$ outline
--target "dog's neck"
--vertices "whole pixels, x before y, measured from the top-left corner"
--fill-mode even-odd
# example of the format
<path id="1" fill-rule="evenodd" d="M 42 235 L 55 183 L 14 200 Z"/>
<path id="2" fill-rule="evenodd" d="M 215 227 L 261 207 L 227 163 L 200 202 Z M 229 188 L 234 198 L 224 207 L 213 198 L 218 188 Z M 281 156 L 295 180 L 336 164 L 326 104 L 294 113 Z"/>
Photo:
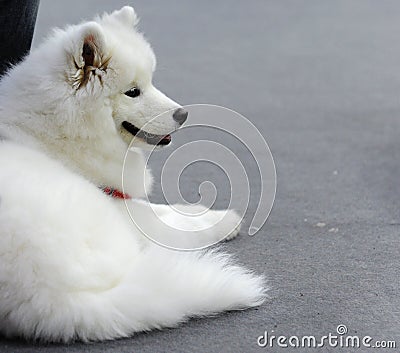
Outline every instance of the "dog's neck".
<path id="1" fill-rule="evenodd" d="M 21 112 L 11 111 L 5 113 L 4 109 L 0 110 L 0 134 L 7 139 L 30 148 L 39 149 L 50 157 L 60 161 L 64 166 L 100 187 L 108 187 L 119 190 L 136 197 L 142 197 L 150 189 L 151 177 L 146 168 L 145 162 L 142 152 L 138 150 L 128 152 L 128 146 L 120 137 L 111 119 L 101 119 L 101 114 L 111 114 L 110 109 L 105 106 L 101 109 L 93 110 L 84 116 L 74 116 L 70 118 L 76 121 L 76 128 L 67 125 L 59 126 L 50 123 L 59 121 L 51 116 L 52 112 L 46 112 L 47 116 L 35 114 L 35 112 L 29 112 L 30 125 L 7 117 L 16 116 L 21 116 Z M 125 160 L 125 166 L 130 165 L 124 169 L 124 177 L 123 170 Z M 78 124 L 84 120 L 85 124 Z M 99 126 L 102 121 L 103 125 Z"/>

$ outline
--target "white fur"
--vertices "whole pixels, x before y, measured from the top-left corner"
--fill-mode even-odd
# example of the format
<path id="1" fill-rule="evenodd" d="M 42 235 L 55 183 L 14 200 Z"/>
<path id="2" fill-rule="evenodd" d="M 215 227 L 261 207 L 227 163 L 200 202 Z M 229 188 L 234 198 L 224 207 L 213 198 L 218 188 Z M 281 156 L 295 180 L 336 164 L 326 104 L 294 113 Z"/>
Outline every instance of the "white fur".
<path id="1" fill-rule="evenodd" d="M 120 126 L 124 120 L 155 134 L 167 134 L 178 127 L 171 114 L 179 106 L 155 88 L 151 82 L 156 59 L 149 45 L 135 28 L 138 20 L 132 8 L 126 7 L 90 22 L 56 31 L 20 64 L 9 71 L 0 84 L 0 283 L 0 333 L 47 341 L 102 340 L 129 336 L 138 331 L 175 326 L 192 316 L 206 315 L 260 305 L 266 296 L 262 278 L 234 264 L 230 258 L 214 251 L 180 252 L 166 249 L 149 242 L 129 218 L 123 201 L 106 196 L 97 186 L 109 186 L 121 189 L 121 169 L 126 150 L 132 136 Z M 130 203 L 134 215 L 149 224 L 160 240 L 170 237 L 175 243 L 196 246 L 204 240 L 218 240 L 222 233 L 231 228 L 230 238 L 238 233 L 238 218 L 233 211 L 209 211 L 198 217 L 179 216 L 166 205 L 155 205 L 158 216 L 168 222 L 184 228 L 193 227 L 194 237 L 181 230 L 164 234 L 149 205 L 139 199 L 151 185 L 151 176 L 144 177 L 145 163 L 141 152 L 136 150 L 128 153 L 130 169 L 125 175 L 125 191 L 135 197 Z M 83 43 L 91 43 L 99 59 L 85 84 L 81 80 L 85 63 L 82 53 Z M 134 86 L 141 87 L 142 95 L 131 99 L 123 94 Z M 209 228 L 222 213 L 227 217 L 224 224 Z M 168 110 L 157 120 L 150 119 Z"/>

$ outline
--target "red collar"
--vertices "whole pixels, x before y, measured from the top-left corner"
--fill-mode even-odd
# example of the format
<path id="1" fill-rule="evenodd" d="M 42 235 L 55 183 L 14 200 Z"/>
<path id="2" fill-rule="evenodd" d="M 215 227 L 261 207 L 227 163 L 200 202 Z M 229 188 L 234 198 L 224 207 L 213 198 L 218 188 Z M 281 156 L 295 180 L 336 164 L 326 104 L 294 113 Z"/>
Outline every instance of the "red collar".
<path id="1" fill-rule="evenodd" d="M 132 197 L 128 194 L 126 194 L 121 191 L 120 190 L 109 187 L 100 187 L 101 190 L 107 195 L 111 196 L 112 198 L 119 199 L 131 199 Z"/>

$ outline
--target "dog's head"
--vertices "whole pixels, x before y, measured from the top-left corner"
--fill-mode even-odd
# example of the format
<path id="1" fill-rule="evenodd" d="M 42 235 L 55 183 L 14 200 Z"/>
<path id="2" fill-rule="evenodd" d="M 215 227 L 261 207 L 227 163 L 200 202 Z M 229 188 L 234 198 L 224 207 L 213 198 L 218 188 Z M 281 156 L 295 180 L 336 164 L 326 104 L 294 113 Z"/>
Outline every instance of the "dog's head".
<path id="1" fill-rule="evenodd" d="M 70 33 L 66 48 L 67 71 L 65 75 L 67 82 L 75 96 L 83 102 L 90 102 L 94 107 L 93 101 L 102 102 L 109 108 L 116 130 L 125 142 L 129 143 L 135 135 L 134 145 L 144 147 L 148 145 L 168 145 L 171 140 L 170 133 L 180 127 L 186 120 L 188 113 L 178 104 L 166 96 L 152 85 L 152 77 L 156 64 L 155 56 L 150 46 L 143 36 L 136 28 L 138 20 L 133 8 L 127 6 L 118 11 L 98 17 L 94 21 L 71 27 L 66 31 Z"/>

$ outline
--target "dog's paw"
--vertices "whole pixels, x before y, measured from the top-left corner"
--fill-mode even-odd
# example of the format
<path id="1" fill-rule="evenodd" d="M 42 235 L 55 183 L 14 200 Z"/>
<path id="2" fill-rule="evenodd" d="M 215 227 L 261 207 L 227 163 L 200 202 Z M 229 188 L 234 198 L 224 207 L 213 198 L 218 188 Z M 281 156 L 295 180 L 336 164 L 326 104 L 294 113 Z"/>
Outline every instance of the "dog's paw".
<path id="1" fill-rule="evenodd" d="M 236 211 L 232 210 L 226 210 L 227 213 L 225 217 L 229 218 L 228 219 L 228 223 L 231 225 L 232 229 L 223 239 L 223 241 L 229 241 L 233 239 L 237 236 L 238 236 L 241 228 L 242 220 L 239 216 Z"/>
<path id="2" fill-rule="evenodd" d="M 232 232 L 227 235 L 223 240 L 224 241 L 229 241 L 233 239 L 238 236 L 241 228 L 241 223 L 239 223 L 232 231 Z"/>
<path id="3" fill-rule="evenodd" d="M 232 210 L 210 210 L 203 216 L 207 217 L 207 222 L 210 226 L 210 228 L 215 235 L 219 241 L 227 241 L 231 240 L 236 237 L 239 233 L 241 226 L 241 218 L 236 211 Z"/>

